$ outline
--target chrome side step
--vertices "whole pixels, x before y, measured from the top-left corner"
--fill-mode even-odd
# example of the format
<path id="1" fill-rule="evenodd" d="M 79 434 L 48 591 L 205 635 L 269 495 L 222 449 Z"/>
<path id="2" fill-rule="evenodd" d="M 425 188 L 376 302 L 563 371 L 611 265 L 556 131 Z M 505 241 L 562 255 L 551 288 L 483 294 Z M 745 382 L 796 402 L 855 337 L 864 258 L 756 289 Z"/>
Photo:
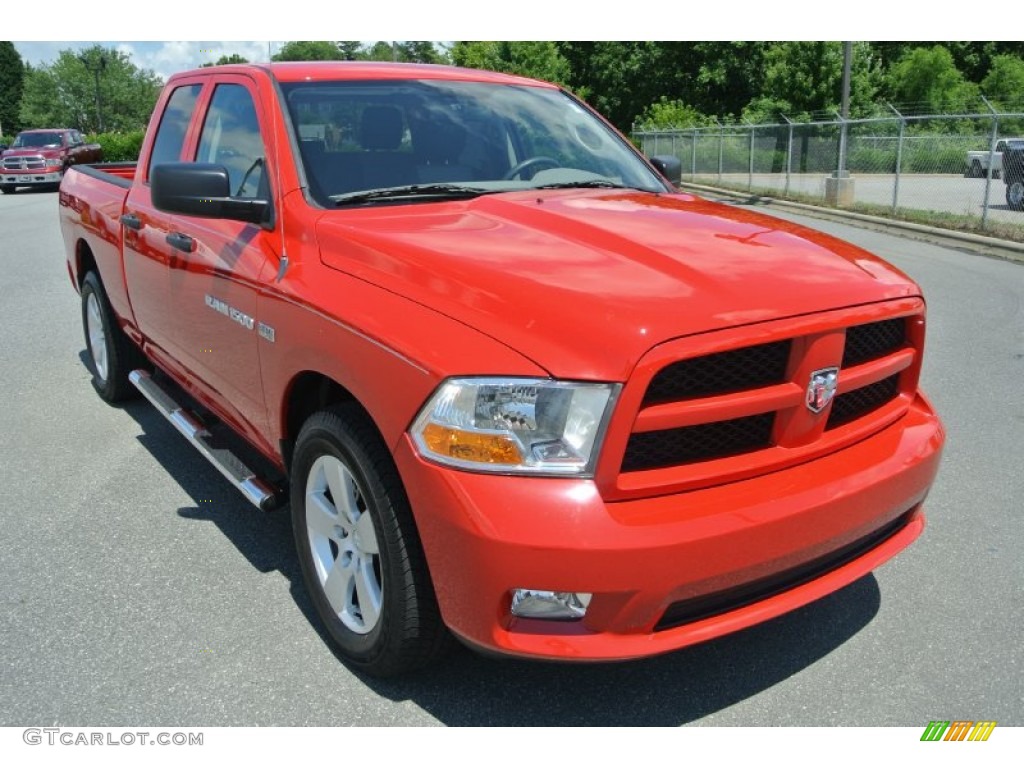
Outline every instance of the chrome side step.
<path id="1" fill-rule="evenodd" d="M 182 407 L 144 370 L 134 370 L 129 375 L 130 381 L 176 429 L 254 505 L 264 511 L 270 511 L 279 506 L 280 501 L 273 488 L 251 470 L 229 449 L 212 445 L 210 433 L 196 416 Z"/>

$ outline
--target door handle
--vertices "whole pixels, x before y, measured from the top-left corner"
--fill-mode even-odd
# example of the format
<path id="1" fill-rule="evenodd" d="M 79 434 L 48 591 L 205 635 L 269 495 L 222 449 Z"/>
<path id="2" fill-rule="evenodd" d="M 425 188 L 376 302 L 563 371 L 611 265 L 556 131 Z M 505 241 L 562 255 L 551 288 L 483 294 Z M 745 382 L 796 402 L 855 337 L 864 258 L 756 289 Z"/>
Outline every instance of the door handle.
<path id="1" fill-rule="evenodd" d="M 166 235 L 166 242 L 174 249 L 187 253 L 191 253 L 195 251 L 196 244 L 194 239 L 182 233 L 174 232 Z"/>
<path id="2" fill-rule="evenodd" d="M 138 231 L 142 229 L 142 222 L 135 214 L 123 214 L 120 218 L 121 223 L 126 227 L 135 231 Z"/>

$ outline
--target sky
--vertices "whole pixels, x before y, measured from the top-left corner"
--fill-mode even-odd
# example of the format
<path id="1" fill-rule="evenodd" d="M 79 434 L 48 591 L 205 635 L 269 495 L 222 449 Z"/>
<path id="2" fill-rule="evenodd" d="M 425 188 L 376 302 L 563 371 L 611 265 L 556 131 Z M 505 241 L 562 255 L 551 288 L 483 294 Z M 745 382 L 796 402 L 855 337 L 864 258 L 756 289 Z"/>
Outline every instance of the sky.
<path id="1" fill-rule="evenodd" d="M 34 66 L 54 61 L 61 50 L 70 48 L 76 50 L 89 47 L 98 43 L 108 49 L 113 49 L 130 55 L 133 63 L 139 68 L 151 70 L 164 79 L 179 71 L 194 68 L 204 63 L 216 61 L 220 56 L 236 53 L 253 62 L 269 60 L 269 51 L 276 52 L 285 41 L 198 41 L 176 42 L 137 41 L 131 42 L 97 40 L 93 41 L 49 41 L 27 42 L 14 41 L 15 48 L 24 61 Z"/>

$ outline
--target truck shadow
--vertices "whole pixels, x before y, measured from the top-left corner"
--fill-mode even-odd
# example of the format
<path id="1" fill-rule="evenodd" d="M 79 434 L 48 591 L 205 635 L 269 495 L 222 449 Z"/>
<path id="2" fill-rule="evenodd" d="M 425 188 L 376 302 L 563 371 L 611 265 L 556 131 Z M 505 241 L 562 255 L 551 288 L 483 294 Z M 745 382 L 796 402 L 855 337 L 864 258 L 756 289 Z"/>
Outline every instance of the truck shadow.
<path id="1" fill-rule="evenodd" d="M 696 720 L 754 696 L 822 659 L 865 627 L 878 612 L 881 598 L 878 583 L 871 574 L 840 591 L 803 608 L 759 626 L 720 639 L 655 658 L 622 663 L 577 665 L 488 658 L 460 646 L 434 667 L 399 680 L 380 680 L 356 674 L 369 690 L 394 702 L 410 701 L 449 726 L 675 726 Z M 149 404 L 142 400 L 125 405 L 124 411 L 140 425 L 140 442 L 197 504 L 177 510 L 184 519 L 212 522 L 259 573 L 278 571 L 290 582 L 290 594 L 328 649 L 330 645 L 305 590 L 294 548 L 288 512 L 264 513 L 253 508 L 206 463 Z M 339 665 L 340 675 L 352 674 Z"/>

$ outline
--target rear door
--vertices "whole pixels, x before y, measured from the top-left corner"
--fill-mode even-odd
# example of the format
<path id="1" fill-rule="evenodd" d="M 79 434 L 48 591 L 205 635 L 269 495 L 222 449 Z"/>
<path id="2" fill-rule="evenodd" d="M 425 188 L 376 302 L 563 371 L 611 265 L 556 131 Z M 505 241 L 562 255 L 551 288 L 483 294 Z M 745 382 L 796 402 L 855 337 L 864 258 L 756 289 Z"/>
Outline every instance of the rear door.
<path id="1" fill-rule="evenodd" d="M 276 262 L 274 244 L 280 240 L 273 230 L 259 225 L 227 220 L 175 215 L 170 237 L 174 250 L 168 269 L 169 300 L 177 313 L 170 344 L 174 356 L 187 369 L 197 385 L 214 398 L 241 431 L 258 444 L 266 423 L 259 362 L 259 284 L 264 271 L 274 274 Z M 264 113 L 254 82 L 245 76 L 218 76 L 203 100 L 195 150 L 189 160 L 224 165 L 228 170 L 232 195 L 237 197 L 273 199 L 270 181 L 272 175 Z"/>
<path id="2" fill-rule="evenodd" d="M 164 365 L 169 364 L 166 354 L 172 330 L 177 320 L 175 308 L 170 302 L 167 290 L 167 268 L 173 251 L 166 238 L 171 231 L 171 216 L 156 209 L 151 200 L 149 177 L 153 167 L 161 163 L 181 161 L 194 129 L 192 120 L 206 77 L 196 77 L 176 82 L 170 93 L 164 94 L 155 113 L 161 116 L 147 154 L 140 157 L 135 181 L 126 199 L 121 218 L 125 277 L 136 325 L 148 341 L 151 353 Z"/>

